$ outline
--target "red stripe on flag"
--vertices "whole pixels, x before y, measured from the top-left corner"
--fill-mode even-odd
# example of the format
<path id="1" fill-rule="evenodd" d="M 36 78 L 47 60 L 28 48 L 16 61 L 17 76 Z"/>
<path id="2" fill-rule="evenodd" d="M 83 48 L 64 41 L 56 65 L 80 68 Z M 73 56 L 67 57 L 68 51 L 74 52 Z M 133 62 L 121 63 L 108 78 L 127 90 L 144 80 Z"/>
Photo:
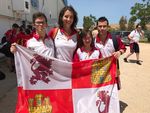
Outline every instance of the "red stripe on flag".
<path id="1" fill-rule="evenodd" d="M 47 90 L 22 90 L 22 88 L 18 88 L 18 102 L 17 106 L 16 113 L 30 113 L 28 112 L 32 113 L 36 111 L 40 111 L 37 113 L 41 113 L 47 111 L 47 112 L 58 113 L 73 113 L 73 108 L 72 95 L 72 91 L 71 89 L 67 89 Z"/>
<path id="2" fill-rule="evenodd" d="M 18 98 L 16 106 L 16 113 L 29 113 L 28 110 L 28 103 L 26 99 L 25 98 L 25 92 L 22 87 L 18 87 Z"/>

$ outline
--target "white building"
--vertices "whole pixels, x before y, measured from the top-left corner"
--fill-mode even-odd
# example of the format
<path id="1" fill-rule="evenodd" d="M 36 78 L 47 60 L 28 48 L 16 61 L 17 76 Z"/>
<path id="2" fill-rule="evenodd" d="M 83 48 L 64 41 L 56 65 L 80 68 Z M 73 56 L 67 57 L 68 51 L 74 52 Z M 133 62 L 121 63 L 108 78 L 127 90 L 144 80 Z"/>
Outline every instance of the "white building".
<path id="1" fill-rule="evenodd" d="M 66 5 L 67 5 L 67 0 L 0 0 L 0 37 L 1 39 L 6 31 L 6 30 L 10 29 L 13 23 L 17 23 L 18 25 L 22 25 L 23 21 L 27 23 L 25 24 L 31 24 L 32 22 L 32 14 L 38 11 L 45 13 L 48 19 L 49 28 L 50 27 L 52 27 L 56 25 L 57 23 L 58 15 L 61 9 Z"/>

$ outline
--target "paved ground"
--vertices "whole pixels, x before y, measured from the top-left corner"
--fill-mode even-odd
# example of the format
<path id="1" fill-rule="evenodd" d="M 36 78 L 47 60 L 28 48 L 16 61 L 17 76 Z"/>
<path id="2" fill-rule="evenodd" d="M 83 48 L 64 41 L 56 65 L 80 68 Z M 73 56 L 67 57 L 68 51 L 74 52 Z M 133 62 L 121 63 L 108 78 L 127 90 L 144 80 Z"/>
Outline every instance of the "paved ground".
<path id="1" fill-rule="evenodd" d="M 0 113 L 14 113 L 15 111 L 16 100 L 17 96 L 16 81 L 16 77 L 15 73 L 9 72 L 7 65 L 6 60 L 5 58 L 1 58 L 0 56 L 0 70 L 6 74 L 6 76 L 5 80 L 0 80 Z"/>
<path id="2" fill-rule="evenodd" d="M 149 111 L 150 105 L 150 97 L 149 99 L 150 93 L 150 68 L 149 70 L 150 64 L 150 44 L 140 44 L 141 48 L 141 60 L 142 65 L 137 65 L 134 60 L 135 59 L 135 55 L 134 55 L 130 57 L 130 61 L 129 63 L 125 63 L 124 64 L 123 59 L 125 55 L 122 55 L 120 59 L 121 74 L 122 88 L 119 92 L 120 101 L 121 107 L 121 113 L 150 113 L 150 109 Z M 10 73 L 7 68 L 6 60 L 2 58 L 2 60 L 0 57 L 0 70 L 1 70 L 7 74 L 5 75 L 7 75 L 5 80 L 0 80 L 0 113 L 14 113 L 15 111 L 15 107 L 17 99 L 16 78 L 15 73 Z"/>
<path id="3" fill-rule="evenodd" d="M 150 113 L 150 76 L 150 44 L 146 44 L 140 43 L 141 50 L 140 57 L 142 65 L 138 65 L 136 64 L 134 58 L 135 60 L 135 55 L 132 55 L 130 58 L 130 62 L 128 63 L 124 63 L 122 59 L 126 54 L 122 56 L 121 56 L 120 60 L 121 68 L 121 75 L 122 85 L 122 89 L 119 93 L 120 101 L 121 99 L 123 113 Z M 128 51 L 127 52 L 128 54 Z"/>

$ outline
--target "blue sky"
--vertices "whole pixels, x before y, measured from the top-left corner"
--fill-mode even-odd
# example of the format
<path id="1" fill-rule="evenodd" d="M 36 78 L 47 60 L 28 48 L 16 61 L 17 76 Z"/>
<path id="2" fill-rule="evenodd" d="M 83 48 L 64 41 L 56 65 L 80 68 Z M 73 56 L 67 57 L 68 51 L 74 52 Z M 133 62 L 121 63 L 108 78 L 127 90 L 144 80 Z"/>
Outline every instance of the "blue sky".
<path id="1" fill-rule="evenodd" d="M 142 2 L 142 0 L 68 0 L 68 5 L 72 5 L 75 9 L 77 11 L 79 19 L 77 27 L 78 26 L 82 26 L 83 22 L 83 16 L 89 16 L 91 14 L 97 18 L 97 19 L 102 16 L 103 16 L 107 17 L 110 23 L 110 24 L 114 24 L 118 23 L 121 17 L 122 16 L 126 16 L 128 20 L 131 17 L 130 12 L 130 8 L 137 2 Z"/>

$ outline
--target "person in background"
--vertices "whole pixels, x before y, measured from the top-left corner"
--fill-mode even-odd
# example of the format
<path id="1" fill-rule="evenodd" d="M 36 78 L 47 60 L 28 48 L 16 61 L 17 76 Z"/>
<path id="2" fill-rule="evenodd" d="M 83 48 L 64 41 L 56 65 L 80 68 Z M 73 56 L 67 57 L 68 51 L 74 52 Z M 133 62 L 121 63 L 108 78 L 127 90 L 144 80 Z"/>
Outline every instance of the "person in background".
<path id="1" fill-rule="evenodd" d="M 96 35 L 97 37 L 98 32 L 97 27 L 94 27 L 94 29 L 92 31 L 93 38 L 95 39 Z"/>
<path id="2" fill-rule="evenodd" d="M 101 58 L 101 55 L 100 50 L 96 49 L 94 42 L 94 37 L 93 39 L 92 31 L 88 30 L 83 30 L 80 32 L 79 33 L 80 40 L 77 42 L 79 43 L 78 46 L 79 44 L 78 48 L 79 47 L 75 53 L 74 57 L 73 62 L 77 62 L 85 60 L 93 59 L 97 59 Z"/>
<path id="3" fill-rule="evenodd" d="M 38 13 L 34 13 L 32 18 L 33 24 L 34 29 L 35 27 L 35 32 L 33 32 L 32 36 L 33 37 L 28 40 L 27 41 L 25 45 L 26 45 L 26 47 L 38 53 L 38 54 L 42 54 L 44 56 L 48 56 L 53 57 L 54 55 L 54 47 L 53 40 L 50 38 L 48 36 L 46 32 L 47 24 L 47 19 L 45 15 L 46 14 L 44 14 L 40 12 L 36 12 Z M 12 53 L 14 53 L 16 50 L 16 43 L 14 43 L 10 46 L 12 47 L 10 48 Z"/>
<path id="4" fill-rule="evenodd" d="M 20 27 L 20 32 L 18 33 L 16 37 L 16 41 L 15 42 L 20 45 L 25 46 L 26 46 L 26 42 L 31 38 L 32 38 L 32 34 L 30 30 L 28 28 L 23 30 L 22 31 L 22 27 Z"/>
<path id="5" fill-rule="evenodd" d="M 139 42 L 140 38 L 143 38 L 144 36 L 144 31 L 142 29 L 140 24 L 137 24 L 136 27 L 136 29 L 131 32 L 128 36 L 128 37 L 130 41 L 130 53 L 128 54 L 127 55 L 124 59 L 124 62 L 128 62 L 127 58 L 128 59 L 134 52 L 136 55 L 136 61 L 137 59 L 136 63 L 140 65 L 141 65 L 139 58 L 140 49 L 139 46 Z"/>
<path id="6" fill-rule="evenodd" d="M 12 25 L 12 29 L 8 29 L 10 30 L 6 31 L 5 36 L 6 36 L 6 40 L 11 43 L 11 44 L 15 42 L 16 35 L 19 31 L 19 25 L 15 23 Z"/>
<path id="7" fill-rule="evenodd" d="M 32 25 L 27 25 L 27 26 L 26 30 L 27 28 L 30 32 L 31 34 L 33 30 L 33 29 Z"/>
<path id="8" fill-rule="evenodd" d="M 20 45 L 22 45 L 21 42 L 21 41 L 23 38 L 25 34 L 24 31 L 24 29 L 21 25 L 19 28 L 19 32 L 16 34 L 15 41 L 13 41 Z"/>
<path id="9" fill-rule="evenodd" d="M 95 39 L 95 44 L 96 48 L 97 48 L 101 51 L 102 57 L 103 58 L 109 57 L 110 56 L 114 56 L 117 60 L 124 52 L 125 54 L 126 49 L 125 45 L 123 43 L 120 38 L 114 37 L 112 36 L 108 30 L 110 29 L 108 29 L 109 27 L 109 22 L 107 18 L 105 17 L 100 17 L 97 22 L 97 25 L 98 33 Z M 118 63 L 117 67 L 118 71 L 117 69 L 116 79 L 118 87 L 119 90 L 121 86 L 120 85 L 120 80 L 119 76 L 120 74 L 119 67 L 119 63 Z M 116 40 L 115 42 L 113 38 L 116 38 Z M 117 47 L 115 46 L 116 44 L 117 46 Z"/>
<path id="10" fill-rule="evenodd" d="M 66 6 L 60 11 L 59 16 L 58 23 L 59 27 L 58 28 L 54 28 L 49 31 L 49 36 L 54 40 L 55 46 L 56 50 L 55 48 L 56 56 L 54 56 L 58 59 L 65 61 L 72 62 L 73 58 L 73 56 L 74 52 L 77 47 L 77 32 L 76 27 L 78 20 L 77 13 L 72 6 Z"/>
<path id="11" fill-rule="evenodd" d="M 15 23 L 12 25 L 12 29 L 7 30 L 5 33 L 6 40 L 7 44 L 3 47 L 5 47 L 5 52 L 4 53 L 7 58 L 7 62 L 8 66 L 10 72 L 14 72 L 15 71 L 14 56 L 10 51 L 11 44 L 15 42 L 16 37 L 19 31 L 19 25 Z"/>

